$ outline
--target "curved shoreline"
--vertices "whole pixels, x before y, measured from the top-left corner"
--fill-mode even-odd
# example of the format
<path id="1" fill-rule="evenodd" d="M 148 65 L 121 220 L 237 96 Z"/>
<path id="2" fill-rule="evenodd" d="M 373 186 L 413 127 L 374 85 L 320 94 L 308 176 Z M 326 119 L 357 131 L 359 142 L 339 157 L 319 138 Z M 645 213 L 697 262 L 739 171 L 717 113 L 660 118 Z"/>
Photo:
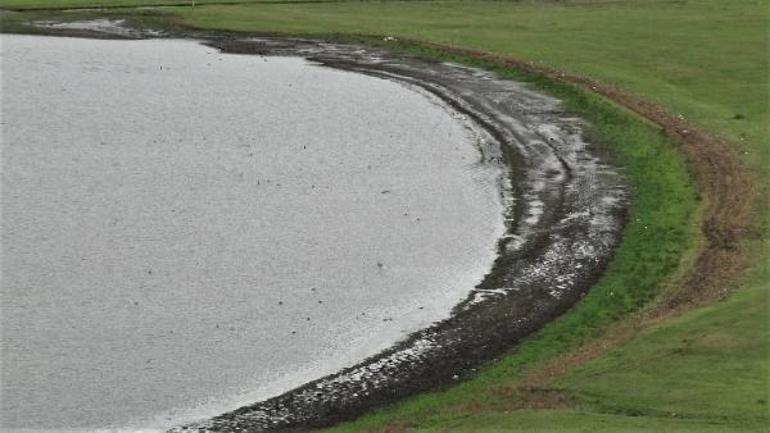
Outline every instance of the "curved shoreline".
<path id="1" fill-rule="evenodd" d="M 477 69 L 395 55 L 386 51 L 310 40 L 245 38 L 207 41 L 209 45 L 228 53 L 300 56 L 327 66 L 394 80 L 428 91 L 469 118 L 486 136 L 483 152 L 490 159 L 509 166 L 512 210 L 507 219 L 507 234 L 498 244 L 498 257 L 490 273 L 453 310 L 450 317 L 410 336 L 389 349 L 340 372 L 313 381 L 271 399 L 249 405 L 202 422 L 176 427 L 169 431 L 295 431 L 327 426 L 355 417 L 365 411 L 417 393 L 441 387 L 473 374 L 479 366 L 500 356 L 522 339 L 572 307 L 600 277 L 619 243 L 629 200 L 629 190 L 619 170 L 596 157 L 581 135 L 584 122 L 561 110 L 558 100 L 530 91 L 520 84 Z"/>
<path id="2" fill-rule="evenodd" d="M 643 310 L 619 322 L 620 329 L 606 330 L 608 340 L 589 342 L 589 347 L 578 349 L 565 348 L 567 359 L 555 361 L 544 368 L 551 369 L 562 369 L 579 365 L 630 339 L 651 324 L 723 298 L 735 290 L 729 284 L 748 264 L 750 258 L 744 245 L 747 238 L 756 235 L 757 226 L 751 214 L 757 192 L 756 178 L 740 161 L 730 143 L 712 133 L 704 132 L 701 127 L 672 113 L 669 109 L 614 85 L 523 59 L 488 51 L 482 51 L 421 40 L 404 40 L 396 45 L 398 50 L 421 53 L 426 51 L 428 57 L 454 59 L 494 70 L 515 71 L 533 79 L 540 85 L 557 89 L 578 89 L 580 93 L 615 105 L 630 116 L 648 122 L 688 160 L 690 173 L 697 185 L 702 215 L 697 222 L 702 244 L 693 248 L 693 263 L 684 263 L 681 275 L 674 275 L 676 285 L 645 305 Z M 195 30 L 182 25 L 172 24 L 174 37 L 217 37 L 243 33 Z M 56 31 L 58 35 L 113 38 L 117 36 L 94 32 Z M 504 355 L 506 360 L 516 360 L 531 352 L 531 345 L 525 344 L 523 352 Z M 354 39 L 363 39 L 365 44 L 381 45 L 368 34 Z M 40 32 L 5 28 L 6 32 L 53 34 L 47 31 Z M 538 337 L 530 341 L 536 345 L 544 339 Z M 580 311 L 571 310 L 566 317 L 572 317 Z M 637 223 L 629 220 L 628 228 L 633 229 Z M 631 171 L 628 176 L 634 181 L 637 177 Z M 609 275 L 616 275 L 614 265 Z M 167 28 L 165 22 L 160 28 Z M 558 347 L 565 346 L 559 341 Z"/>
<path id="3" fill-rule="evenodd" d="M 620 240 L 629 201 L 629 190 L 619 170 L 599 160 L 580 136 L 585 123 L 563 111 L 556 99 L 527 90 L 525 86 L 478 69 L 441 63 L 358 46 L 299 39 L 219 38 L 213 35 L 178 35 L 205 39 L 208 44 L 229 53 L 298 56 L 331 67 L 398 81 L 432 93 L 454 109 L 467 115 L 487 137 L 484 154 L 509 167 L 512 209 L 507 221 L 508 234 L 498 243 L 499 254 L 491 272 L 453 310 L 449 318 L 413 334 L 391 348 L 342 371 L 308 383 L 276 397 L 241 408 L 198 423 L 175 427 L 168 431 L 298 431 L 330 425 L 353 418 L 366 411 L 420 392 L 438 388 L 473 374 L 479 366 L 507 352 L 516 343 L 571 308 L 601 276 Z M 93 37 L 93 31 L 52 31 L 44 33 Z"/>

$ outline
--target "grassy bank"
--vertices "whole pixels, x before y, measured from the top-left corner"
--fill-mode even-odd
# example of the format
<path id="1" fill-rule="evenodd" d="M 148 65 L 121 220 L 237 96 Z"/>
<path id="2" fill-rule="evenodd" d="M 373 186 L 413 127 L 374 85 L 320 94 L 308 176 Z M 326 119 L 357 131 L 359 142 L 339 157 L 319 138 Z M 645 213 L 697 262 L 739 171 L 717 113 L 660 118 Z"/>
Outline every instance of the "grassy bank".
<path id="1" fill-rule="evenodd" d="M 641 317 L 634 314 L 663 292 L 677 290 L 676 273 L 683 273 L 701 239 L 698 235 L 699 200 L 683 157 L 657 127 L 583 89 L 467 57 L 460 58 L 409 44 L 398 44 L 399 48 L 476 64 L 530 83 L 559 97 L 594 124 L 591 135 L 621 157 L 634 188 L 634 206 L 622 246 L 605 277 L 575 309 L 522 344 L 502 360 L 482 370 L 476 378 L 445 391 L 421 395 L 331 430 L 338 432 L 413 428 L 417 431 L 624 431 L 635 432 L 768 431 L 769 350 L 767 244 L 767 207 L 764 198 L 756 207 L 757 239 L 744 245 L 751 255 L 750 268 L 729 287 L 734 294 L 717 303 L 666 320 L 646 320 L 643 329 L 632 328 Z M 384 34 L 464 47 L 525 59 L 615 85 L 659 104 L 714 135 L 725 138 L 757 178 L 761 197 L 767 197 L 768 138 L 767 45 L 768 1 L 756 1 L 546 0 L 514 2 L 341 2 L 318 4 L 272 4 L 216 5 L 166 9 L 185 24 L 208 29 L 331 35 L 359 33 Z M 563 361 L 579 347 L 592 348 L 600 355 L 578 362 Z M 628 337 L 619 338 L 612 329 L 619 323 L 634 329 Z M 41 5 L 33 0 L 0 0 L 0 4 Z M 605 353 L 603 339 L 616 343 Z"/>

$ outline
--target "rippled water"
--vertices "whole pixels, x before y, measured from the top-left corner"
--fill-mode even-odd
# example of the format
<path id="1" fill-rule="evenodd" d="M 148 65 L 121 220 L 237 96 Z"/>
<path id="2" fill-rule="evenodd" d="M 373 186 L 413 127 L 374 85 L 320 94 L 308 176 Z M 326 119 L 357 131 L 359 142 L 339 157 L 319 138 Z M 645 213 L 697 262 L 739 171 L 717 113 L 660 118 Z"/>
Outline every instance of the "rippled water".
<path id="1" fill-rule="evenodd" d="M 496 169 L 480 163 L 473 132 L 450 110 L 424 94 L 394 82 L 313 65 L 303 59 L 225 55 L 192 41 L 111 41 L 2 35 L 2 427 L 33 429 L 157 428 L 214 414 L 276 393 L 349 365 L 392 344 L 405 335 L 443 317 L 478 282 L 494 260 L 496 239 L 504 232 Z"/>

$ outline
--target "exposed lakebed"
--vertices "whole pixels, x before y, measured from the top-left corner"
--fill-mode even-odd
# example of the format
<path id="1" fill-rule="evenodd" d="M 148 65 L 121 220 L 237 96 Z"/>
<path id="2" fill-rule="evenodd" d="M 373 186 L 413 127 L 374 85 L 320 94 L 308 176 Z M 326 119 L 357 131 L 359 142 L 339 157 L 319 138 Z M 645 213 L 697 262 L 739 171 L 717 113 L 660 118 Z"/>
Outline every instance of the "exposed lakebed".
<path id="1" fill-rule="evenodd" d="M 504 226 L 500 190 L 502 168 L 482 161 L 476 134 L 465 120 L 434 97 L 389 80 L 317 66 L 301 58 L 227 55 L 196 42 L 173 40 L 117 41 L 3 35 L 2 262 L 2 426 L 12 428 L 122 428 L 161 427 L 218 413 L 275 394 L 350 365 L 389 346 L 406 335 L 445 317 L 491 267 Z"/>

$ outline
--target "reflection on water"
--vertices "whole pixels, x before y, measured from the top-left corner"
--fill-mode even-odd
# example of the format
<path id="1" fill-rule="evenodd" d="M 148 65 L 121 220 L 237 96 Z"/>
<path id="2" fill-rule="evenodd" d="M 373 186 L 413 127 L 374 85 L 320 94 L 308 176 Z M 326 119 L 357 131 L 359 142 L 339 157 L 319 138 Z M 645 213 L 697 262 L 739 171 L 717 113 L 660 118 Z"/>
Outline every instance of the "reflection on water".
<path id="1" fill-rule="evenodd" d="M 445 316 L 492 265 L 496 240 L 504 230 L 495 169 L 479 165 L 472 133 L 435 101 L 393 82 L 315 66 L 301 59 L 224 55 L 191 41 L 106 41 L 2 35 L 2 427 L 11 428 L 157 427 L 230 409 L 242 402 L 263 398 L 351 364 L 390 345 L 406 334 Z"/>

